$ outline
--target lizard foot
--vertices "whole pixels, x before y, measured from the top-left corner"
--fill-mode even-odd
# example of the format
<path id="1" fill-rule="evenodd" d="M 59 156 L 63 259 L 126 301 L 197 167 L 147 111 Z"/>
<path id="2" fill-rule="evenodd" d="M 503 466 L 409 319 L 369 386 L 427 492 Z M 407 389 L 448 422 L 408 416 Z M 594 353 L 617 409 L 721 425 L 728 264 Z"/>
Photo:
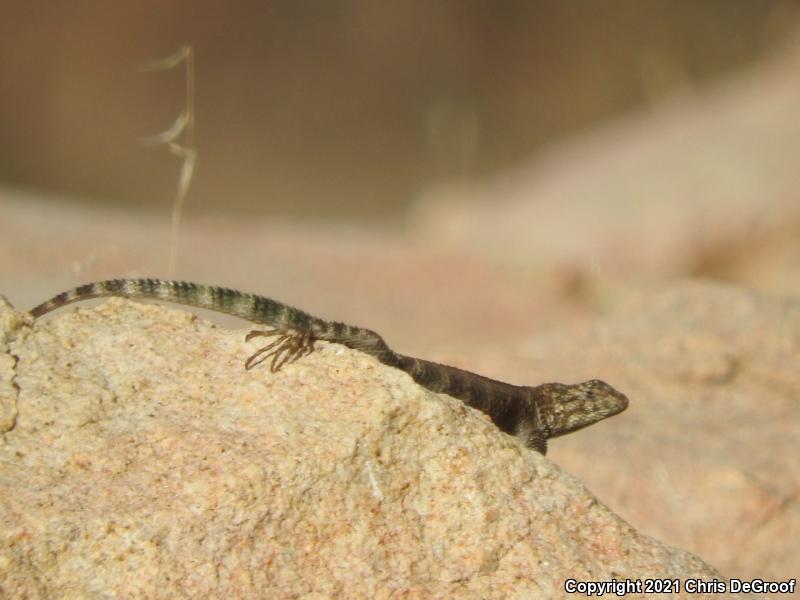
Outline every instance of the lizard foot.
<path id="1" fill-rule="evenodd" d="M 257 337 L 262 337 L 280 336 L 276 340 L 266 346 L 261 348 L 248 358 L 244 366 L 248 370 L 258 365 L 271 356 L 270 372 L 277 372 L 286 362 L 293 362 L 298 359 L 313 352 L 315 340 L 311 332 L 279 328 L 267 331 L 259 330 L 252 330 L 246 335 L 245 342 Z"/>

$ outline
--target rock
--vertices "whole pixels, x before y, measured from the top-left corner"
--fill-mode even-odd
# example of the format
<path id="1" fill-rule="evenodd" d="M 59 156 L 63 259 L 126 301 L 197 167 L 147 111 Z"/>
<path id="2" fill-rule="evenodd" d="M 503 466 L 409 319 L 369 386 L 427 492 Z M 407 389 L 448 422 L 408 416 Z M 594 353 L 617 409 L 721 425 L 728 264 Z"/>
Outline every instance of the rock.
<path id="1" fill-rule="evenodd" d="M 6 306 L 0 307 L 3 347 L 0 389 L 15 404 L 16 420 L 3 434 L 0 500 L 0 594 L 5 597 L 292 598 L 528 598 L 564 596 L 564 580 L 597 581 L 655 578 L 721 577 L 699 559 L 640 534 L 602 504 L 573 477 L 495 428 L 485 416 L 446 396 L 428 393 L 403 373 L 338 345 L 318 343 L 318 351 L 272 374 L 267 367 L 244 371 L 243 362 L 257 346 L 243 341 L 243 333 L 221 329 L 181 311 L 113 299 L 94 309 L 82 308 L 33 325 Z"/>
<path id="2" fill-rule="evenodd" d="M 550 455 L 561 467 L 579 476 L 590 488 L 640 531 L 703 556 L 729 577 L 781 580 L 796 577 L 800 550 L 800 516 L 795 503 L 800 486 L 800 298 L 767 294 L 707 281 L 684 281 L 630 300 L 614 314 L 588 327 L 566 329 L 532 338 L 518 362 L 536 366 L 537 373 L 520 373 L 521 377 L 535 382 L 542 374 L 568 381 L 593 373 L 627 393 L 632 402 L 626 413 L 577 434 L 554 440 Z"/>
<path id="3" fill-rule="evenodd" d="M 426 239 L 465 251 L 470 255 L 487 255 L 539 283 L 539 294 L 558 292 L 592 298 L 612 286 L 660 282 L 667 278 L 694 276 L 714 277 L 773 292 L 800 294 L 797 257 L 800 252 L 800 204 L 797 199 L 795 157 L 800 149 L 800 125 L 796 117 L 800 94 L 800 36 L 762 63 L 658 105 L 626 114 L 574 139 L 550 146 L 531 159 L 473 188 L 434 189 L 419 201 L 413 219 L 417 232 Z"/>
<path id="4" fill-rule="evenodd" d="M 0 295 L 0 435 L 12 429 L 15 425 L 17 414 L 16 403 L 17 389 L 14 383 L 14 369 L 16 362 L 15 357 L 8 352 L 8 344 L 24 322 L 31 323 L 31 317 L 14 311 L 13 307 L 4 296 Z M 0 445 L 4 438 L 0 437 Z"/>

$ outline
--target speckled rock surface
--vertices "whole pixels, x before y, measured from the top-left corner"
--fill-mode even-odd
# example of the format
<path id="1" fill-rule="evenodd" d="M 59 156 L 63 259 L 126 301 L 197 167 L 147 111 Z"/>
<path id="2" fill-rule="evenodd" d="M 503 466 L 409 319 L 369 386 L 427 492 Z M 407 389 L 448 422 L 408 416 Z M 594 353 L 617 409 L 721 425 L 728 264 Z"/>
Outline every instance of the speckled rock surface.
<path id="1" fill-rule="evenodd" d="M 320 343 L 316 352 L 274 374 L 263 368 L 245 371 L 242 363 L 255 346 L 244 342 L 242 332 L 223 330 L 181 311 L 113 299 L 97 308 L 80 308 L 30 326 L 4 305 L 0 313 L 6 344 L 0 385 L 18 413 L 0 448 L 0 595 L 11 598 L 100 597 L 193 598 L 526 598 L 562 596 L 567 578 L 585 581 L 678 577 L 720 577 L 699 559 L 639 534 L 596 499 L 577 480 L 499 431 L 486 418 L 451 398 L 427 393 L 403 373 L 340 346 Z"/>

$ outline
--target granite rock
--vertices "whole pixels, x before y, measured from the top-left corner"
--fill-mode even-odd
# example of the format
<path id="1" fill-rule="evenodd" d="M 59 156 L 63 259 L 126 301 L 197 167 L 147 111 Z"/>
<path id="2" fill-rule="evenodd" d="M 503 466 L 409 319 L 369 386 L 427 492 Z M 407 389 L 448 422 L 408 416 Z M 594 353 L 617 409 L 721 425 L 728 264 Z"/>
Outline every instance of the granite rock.
<path id="1" fill-rule="evenodd" d="M 698 558 L 640 534 L 600 502 L 581 483 L 548 460 L 496 429 L 486 417 L 449 397 L 424 391 L 403 373 L 341 346 L 318 343 L 318 351 L 272 374 L 267 367 L 244 371 L 243 362 L 256 345 L 244 342 L 242 333 L 217 327 L 182 311 L 113 299 L 96 308 L 80 308 L 34 323 L 5 305 L 0 310 L 4 344 L 0 388 L 14 406 L 16 418 L 3 434 L 0 482 L 0 594 L 5 597 L 292 598 L 526 598 L 563 596 L 565 580 L 596 581 L 654 578 L 722 577 Z"/>

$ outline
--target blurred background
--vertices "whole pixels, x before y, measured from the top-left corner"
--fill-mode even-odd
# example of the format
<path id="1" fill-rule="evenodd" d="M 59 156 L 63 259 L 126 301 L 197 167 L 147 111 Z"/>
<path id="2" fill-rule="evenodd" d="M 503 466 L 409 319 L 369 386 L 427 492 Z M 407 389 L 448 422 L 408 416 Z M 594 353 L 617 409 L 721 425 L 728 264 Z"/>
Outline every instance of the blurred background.
<path id="1" fill-rule="evenodd" d="M 630 409 L 615 418 L 553 442 L 548 455 L 639 530 L 700 555 L 732 577 L 795 577 L 800 551 L 800 451 L 800 303 L 800 2 L 781 0 L 402 1 L 136 2 L 4 2 L 0 25 L 0 291 L 22 310 L 77 284 L 117 277 L 167 277 L 227 286 L 273 297 L 320 316 L 378 330 L 396 350 L 521 384 L 601 378 L 630 395 Z M 145 146 L 140 140 L 167 130 L 187 106 L 184 69 L 143 70 L 149 63 L 172 55 L 186 43 L 195 48 L 194 139 L 198 160 L 178 228 L 170 229 L 181 161 L 164 146 Z"/>
<path id="2" fill-rule="evenodd" d="M 177 1 L 51 3 L 4 1 L 0 35 L 0 181 L 10 185 L 56 192 L 72 201 L 131 204 L 169 211 L 180 162 L 161 148 L 143 147 L 138 140 L 168 128 L 185 105 L 183 69 L 147 73 L 142 67 L 190 42 L 196 50 L 196 148 L 200 156 L 186 209 L 366 220 L 396 220 L 433 186 L 474 182 L 537 154 L 546 145 L 632 110 L 640 110 L 754 63 L 780 46 L 798 21 L 798 2 L 783 0 L 636 0 L 565 2 L 557 0 L 487 2 L 473 0 L 382 2 L 368 0 L 239 2 Z"/>

